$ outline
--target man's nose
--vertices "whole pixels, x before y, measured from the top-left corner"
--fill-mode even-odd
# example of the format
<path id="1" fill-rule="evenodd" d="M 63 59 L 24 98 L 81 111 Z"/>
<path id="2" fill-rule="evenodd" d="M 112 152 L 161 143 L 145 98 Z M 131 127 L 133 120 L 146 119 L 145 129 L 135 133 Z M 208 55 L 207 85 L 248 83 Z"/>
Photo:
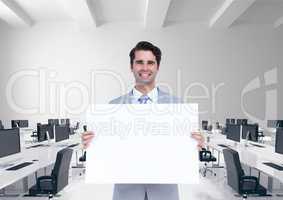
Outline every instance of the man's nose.
<path id="1" fill-rule="evenodd" d="M 148 70 L 149 69 L 149 65 L 146 63 L 145 62 L 142 66 L 142 70 Z"/>

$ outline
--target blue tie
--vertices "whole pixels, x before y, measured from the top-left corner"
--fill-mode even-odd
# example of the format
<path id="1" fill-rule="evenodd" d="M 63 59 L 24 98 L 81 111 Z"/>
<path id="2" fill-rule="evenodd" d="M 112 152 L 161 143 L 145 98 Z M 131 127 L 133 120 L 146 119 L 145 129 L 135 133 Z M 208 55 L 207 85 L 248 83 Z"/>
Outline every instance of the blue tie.
<path id="1" fill-rule="evenodd" d="M 140 104 L 147 104 L 147 103 L 150 98 L 146 95 L 142 95 L 138 100 Z"/>

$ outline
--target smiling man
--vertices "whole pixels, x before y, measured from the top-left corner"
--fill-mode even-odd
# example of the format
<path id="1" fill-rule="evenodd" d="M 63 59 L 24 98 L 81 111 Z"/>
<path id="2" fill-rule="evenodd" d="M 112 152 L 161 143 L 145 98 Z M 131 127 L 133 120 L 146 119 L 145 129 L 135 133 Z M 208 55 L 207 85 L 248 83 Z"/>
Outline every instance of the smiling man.
<path id="1" fill-rule="evenodd" d="M 150 43 L 145 41 L 141 41 L 131 50 L 129 55 L 130 57 L 131 70 L 135 78 L 135 87 L 128 93 L 111 101 L 110 104 L 144 104 L 157 103 L 161 104 L 182 103 L 180 99 L 169 94 L 161 90 L 157 87 L 155 82 L 157 74 L 158 73 L 161 59 L 161 50 L 157 47 Z M 114 189 L 113 200 L 179 200 L 178 188 L 177 184 L 116 184 Z M 93 132 L 90 131 L 83 133 L 83 140 L 85 148 L 87 148 L 94 136 Z M 203 137 L 197 133 L 193 133 L 192 137 L 196 139 L 199 147 L 203 146 Z M 144 165 L 150 165 L 150 163 L 144 163 Z"/>

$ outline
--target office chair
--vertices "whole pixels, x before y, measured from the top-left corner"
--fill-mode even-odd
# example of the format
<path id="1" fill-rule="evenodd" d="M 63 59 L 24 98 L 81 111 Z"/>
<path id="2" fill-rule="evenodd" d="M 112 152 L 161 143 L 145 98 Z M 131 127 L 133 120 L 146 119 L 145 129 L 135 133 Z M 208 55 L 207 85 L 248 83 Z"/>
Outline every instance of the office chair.
<path id="1" fill-rule="evenodd" d="M 38 177 L 36 181 L 36 185 L 32 186 L 29 190 L 29 194 L 30 196 L 34 196 L 42 194 L 48 194 L 50 199 L 51 198 L 59 192 L 66 186 L 68 185 L 69 171 L 73 150 L 69 148 L 67 148 L 60 150 L 57 154 L 56 161 L 54 167 L 50 176 L 44 176 Z"/>
<path id="2" fill-rule="evenodd" d="M 236 192 L 244 197 L 245 197 L 249 194 L 255 194 L 259 196 L 267 196 L 266 192 L 267 194 L 266 188 L 259 184 L 259 178 L 254 176 L 246 176 L 243 169 L 242 168 L 240 161 L 238 152 L 232 149 L 225 149 L 223 150 L 224 160 L 226 165 L 227 175 L 227 181 L 229 186 L 233 188 Z"/>
<path id="3" fill-rule="evenodd" d="M 201 173 L 203 177 L 205 177 L 207 172 L 209 172 L 207 171 L 211 172 L 215 177 L 216 175 L 217 174 L 212 171 L 213 167 L 213 163 L 211 167 L 208 166 L 208 163 L 212 163 L 217 161 L 216 157 L 213 156 L 211 152 L 212 151 L 209 151 L 204 148 L 203 147 L 201 151 L 199 151 L 199 160 L 200 162 L 204 162 L 204 167 L 200 169 L 200 173 Z"/>

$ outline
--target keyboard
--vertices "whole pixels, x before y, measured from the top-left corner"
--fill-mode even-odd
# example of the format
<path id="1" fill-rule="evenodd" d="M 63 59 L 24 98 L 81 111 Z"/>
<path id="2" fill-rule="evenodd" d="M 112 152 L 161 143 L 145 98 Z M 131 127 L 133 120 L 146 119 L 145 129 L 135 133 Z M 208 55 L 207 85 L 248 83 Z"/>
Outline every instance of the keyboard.
<path id="1" fill-rule="evenodd" d="M 225 148 L 229 148 L 229 146 L 222 144 L 218 144 L 218 146 Z"/>
<path id="2" fill-rule="evenodd" d="M 30 165 L 34 163 L 32 162 L 25 162 L 21 163 L 12 167 L 11 167 L 5 170 L 11 171 L 14 171 L 25 167 Z"/>
<path id="3" fill-rule="evenodd" d="M 36 145 L 30 146 L 25 149 L 34 148 L 45 146 L 46 145 L 41 144 L 38 144 Z"/>
<path id="4" fill-rule="evenodd" d="M 283 171 L 283 166 L 278 165 L 270 162 L 265 162 L 267 163 L 262 163 L 264 164 L 275 169 L 280 170 L 278 171 Z"/>
<path id="5" fill-rule="evenodd" d="M 79 145 L 81 143 L 77 143 L 69 145 L 68 146 L 69 148 L 74 147 Z"/>
<path id="6" fill-rule="evenodd" d="M 266 147 L 258 144 L 255 144 L 251 143 L 251 145 L 261 148 L 265 148 Z"/>

